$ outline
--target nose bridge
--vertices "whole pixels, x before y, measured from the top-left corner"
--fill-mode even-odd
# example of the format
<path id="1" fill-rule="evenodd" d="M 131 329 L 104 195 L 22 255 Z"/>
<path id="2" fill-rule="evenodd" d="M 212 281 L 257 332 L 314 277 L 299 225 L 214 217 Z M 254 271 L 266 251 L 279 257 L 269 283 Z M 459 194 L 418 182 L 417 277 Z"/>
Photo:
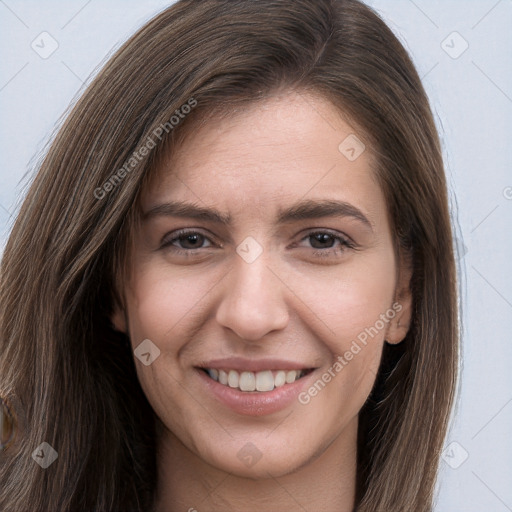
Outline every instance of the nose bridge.
<path id="1" fill-rule="evenodd" d="M 281 282 L 270 269 L 269 255 L 256 247 L 250 239 L 237 247 L 237 253 L 234 257 L 233 265 L 226 280 L 216 317 L 221 325 L 234 331 L 239 337 L 249 341 L 256 341 L 262 338 L 271 331 L 283 329 L 288 321 L 288 313 Z"/>

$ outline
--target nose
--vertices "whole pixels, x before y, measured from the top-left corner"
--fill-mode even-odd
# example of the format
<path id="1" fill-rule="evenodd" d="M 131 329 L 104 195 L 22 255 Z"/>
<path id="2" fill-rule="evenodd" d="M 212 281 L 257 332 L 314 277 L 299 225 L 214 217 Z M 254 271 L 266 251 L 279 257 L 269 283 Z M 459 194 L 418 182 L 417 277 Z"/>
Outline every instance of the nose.
<path id="1" fill-rule="evenodd" d="M 219 324 L 231 330 L 241 338 L 247 341 L 257 341 L 262 339 L 270 332 L 283 329 L 288 323 L 289 319 L 288 309 L 283 296 L 286 287 L 280 279 L 269 267 L 266 258 L 262 255 L 254 261 L 248 263 L 236 255 L 234 264 L 224 282 L 221 301 L 216 312 L 216 319 Z"/>

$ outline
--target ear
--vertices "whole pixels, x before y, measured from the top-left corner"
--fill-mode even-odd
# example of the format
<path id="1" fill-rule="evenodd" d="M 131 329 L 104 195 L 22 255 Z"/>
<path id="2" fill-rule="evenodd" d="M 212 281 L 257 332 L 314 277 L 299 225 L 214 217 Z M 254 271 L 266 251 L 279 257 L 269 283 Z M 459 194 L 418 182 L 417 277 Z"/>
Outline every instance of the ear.
<path id="1" fill-rule="evenodd" d="M 125 311 L 121 306 L 115 304 L 114 311 L 110 317 L 111 322 L 114 329 L 123 333 L 128 334 L 127 323 L 127 319 Z"/>
<path id="2" fill-rule="evenodd" d="M 405 338 L 410 327 L 412 316 L 412 294 L 410 285 L 412 274 L 412 257 L 401 254 L 396 288 L 394 302 L 392 308 L 396 313 L 396 315 L 388 326 L 385 340 L 390 344 L 398 344 Z"/>

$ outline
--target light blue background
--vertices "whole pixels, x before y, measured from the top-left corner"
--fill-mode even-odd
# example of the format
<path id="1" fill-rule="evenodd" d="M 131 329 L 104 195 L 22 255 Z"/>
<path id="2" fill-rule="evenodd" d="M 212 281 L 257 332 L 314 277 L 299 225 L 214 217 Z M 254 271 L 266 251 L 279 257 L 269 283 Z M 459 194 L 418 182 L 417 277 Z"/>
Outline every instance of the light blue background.
<path id="1" fill-rule="evenodd" d="M 512 512 L 512 342 L 510 331 L 512 316 L 511 238 L 512 210 L 512 0 L 433 0 L 373 0 L 368 2 L 380 13 L 412 55 L 430 98 L 442 139 L 454 216 L 458 220 L 462 270 L 464 337 L 461 388 L 456 415 L 446 445 L 454 442 L 441 464 L 436 512 Z M 113 47 L 117 47 L 142 24 L 171 2 L 167 0 L 124 1 L 0 0 L 0 43 L 2 62 L 0 73 L 1 152 L 0 183 L 0 252 L 23 192 L 20 180 L 34 163 L 34 156 L 44 147 L 58 120 L 81 90 L 83 83 L 106 59 Z M 48 59 L 42 59 L 31 47 L 31 42 L 43 31 L 48 31 L 60 46 Z M 464 40 L 470 47 L 455 60 L 444 49 L 455 55 L 465 46 Z"/>

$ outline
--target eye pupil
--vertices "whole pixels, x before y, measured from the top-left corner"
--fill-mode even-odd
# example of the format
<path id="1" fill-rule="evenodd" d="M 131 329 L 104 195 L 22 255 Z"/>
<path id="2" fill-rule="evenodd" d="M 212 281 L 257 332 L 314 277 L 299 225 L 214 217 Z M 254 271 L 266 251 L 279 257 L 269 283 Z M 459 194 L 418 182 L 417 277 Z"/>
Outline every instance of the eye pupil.
<path id="1" fill-rule="evenodd" d="M 198 234 L 188 234 L 181 238 L 182 245 L 183 244 L 187 245 L 186 244 L 190 243 L 192 248 L 196 247 L 201 245 L 201 241 L 202 235 Z"/>
<path id="2" fill-rule="evenodd" d="M 313 235 L 312 234 L 313 240 L 313 241 L 320 242 L 321 246 L 319 247 L 315 247 L 315 245 L 313 242 L 313 247 L 317 248 L 325 248 L 325 245 L 322 246 L 323 243 L 324 244 L 331 242 L 332 243 L 326 247 L 332 247 L 332 244 L 334 241 L 331 235 L 326 233 L 318 233 Z"/>

